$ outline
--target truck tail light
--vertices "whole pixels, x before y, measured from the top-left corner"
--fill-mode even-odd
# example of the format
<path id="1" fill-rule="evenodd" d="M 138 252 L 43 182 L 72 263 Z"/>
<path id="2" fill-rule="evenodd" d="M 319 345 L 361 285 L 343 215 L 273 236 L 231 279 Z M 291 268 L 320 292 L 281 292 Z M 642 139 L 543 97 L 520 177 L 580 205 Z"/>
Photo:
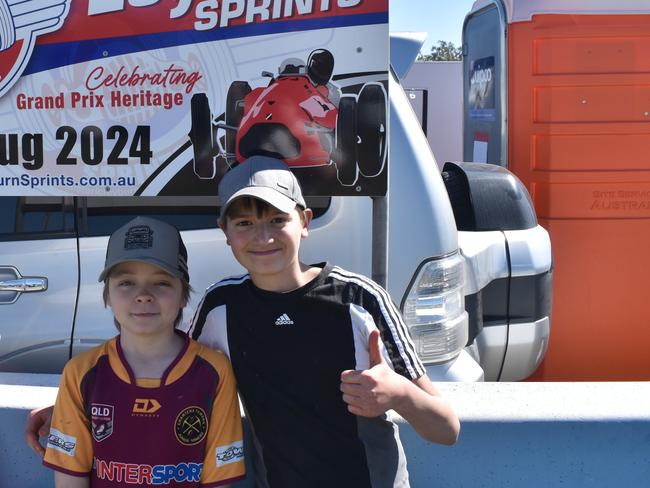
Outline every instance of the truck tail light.
<path id="1" fill-rule="evenodd" d="M 468 318 L 464 302 L 464 259 L 460 254 L 456 253 L 447 257 L 426 262 L 420 266 L 418 272 L 409 289 L 402 307 L 404 320 L 409 329 L 421 360 L 425 363 L 438 363 L 452 359 L 458 355 L 464 347 L 468 339 Z"/>

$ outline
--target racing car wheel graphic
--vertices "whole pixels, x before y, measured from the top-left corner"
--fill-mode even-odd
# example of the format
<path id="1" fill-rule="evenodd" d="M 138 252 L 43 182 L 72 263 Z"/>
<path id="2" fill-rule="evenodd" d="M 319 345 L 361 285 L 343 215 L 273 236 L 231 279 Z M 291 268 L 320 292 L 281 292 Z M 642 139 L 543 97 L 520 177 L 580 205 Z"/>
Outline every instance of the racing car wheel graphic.
<path id="1" fill-rule="evenodd" d="M 192 96 L 191 103 L 191 127 L 189 135 L 193 145 L 194 172 L 200 179 L 213 179 L 216 173 L 215 168 L 214 158 L 217 141 L 213 134 L 212 123 L 212 118 L 210 112 L 208 99 L 206 93 L 199 93 Z"/>
<path id="2" fill-rule="evenodd" d="M 252 89 L 246 81 L 232 81 L 227 94 L 224 114 L 216 118 L 211 114 L 207 95 L 194 94 L 191 102 L 192 124 L 189 136 L 194 147 L 194 171 L 199 178 L 212 178 L 225 172 L 229 167 L 254 155 L 265 155 L 282 159 L 290 167 L 316 167 L 334 164 L 339 182 L 345 186 L 354 185 L 360 174 L 366 177 L 375 177 L 383 171 L 387 155 L 386 112 L 386 93 L 381 83 L 365 83 L 357 95 L 352 94 L 340 95 L 340 90 L 330 82 L 334 66 L 334 59 L 331 53 L 323 48 L 310 53 L 307 64 L 296 58 L 285 59 L 275 76 L 267 71 L 262 74 L 271 78 L 268 85 Z M 225 130 L 225 135 L 220 138 L 217 134 L 219 130 Z"/>
<path id="3" fill-rule="evenodd" d="M 338 115 L 336 127 L 336 149 L 334 155 L 334 159 L 337 170 L 337 176 L 342 185 L 351 185 L 355 183 L 358 177 L 356 158 L 356 120 L 357 102 L 355 96 L 343 96 L 339 101 Z"/>
<path id="4" fill-rule="evenodd" d="M 234 81 L 229 87 L 226 100 L 225 119 L 226 125 L 235 128 L 234 130 L 227 130 L 225 138 L 225 148 L 227 153 L 235 155 L 236 151 L 236 130 L 239 126 L 244 115 L 244 99 L 251 91 L 251 87 L 247 82 L 241 81 Z"/>
<path id="5" fill-rule="evenodd" d="M 386 111 L 386 99 L 383 86 L 379 84 L 364 84 L 357 98 L 356 133 L 358 138 L 357 151 L 357 159 L 360 173 L 367 177 L 376 177 L 383 169 L 387 152 Z"/>
<path id="6" fill-rule="evenodd" d="M 201 179 L 221 178 L 236 162 L 235 155 L 236 133 L 243 114 L 243 105 L 245 96 L 252 90 L 247 82 L 233 82 L 230 87 L 227 96 L 225 114 L 215 119 L 210 111 L 209 102 L 206 93 L 198 93 L 192 96 L 191 103 L 191 128 L 189 134 L 193 147 L 193 167 L 195 175 Z M 218 129 L 225 129 L 225 134 L 222 138 L 218 137 Z"/>

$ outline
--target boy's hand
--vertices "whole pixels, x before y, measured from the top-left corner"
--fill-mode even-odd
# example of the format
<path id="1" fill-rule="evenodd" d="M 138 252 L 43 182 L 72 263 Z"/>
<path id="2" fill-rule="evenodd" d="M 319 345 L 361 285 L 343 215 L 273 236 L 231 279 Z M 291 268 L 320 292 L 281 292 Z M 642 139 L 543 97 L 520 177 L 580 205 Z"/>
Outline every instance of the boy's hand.
<path id="1" fill-rule="evenodd" d="M 54 406 L 49 406 L 33 410 L 28 415 L 24 435 L 26 441 L 29 447 L 37 454 L 41 456 L 45 455 L 45 450 L 39 441 L 39 437 L 48 437 Z"/>
<path id="2" fill-rule="evenodd" d="M 369 369 L 363 371 L 351 370 L 343 371 L 341 375 L 341 390 L 343 394 L 343 400 L 347 403 L 349 411 L 356 415 L 367 417 L 374 417 L 384 414 L 387 410 L 394 409 L 401 398 L 405 393 L 408 386 L 409 380 L 396 373 L 388 366 L 380 351 L 380 339 L 378 330 L 373 330 L 369 337 Z"/>

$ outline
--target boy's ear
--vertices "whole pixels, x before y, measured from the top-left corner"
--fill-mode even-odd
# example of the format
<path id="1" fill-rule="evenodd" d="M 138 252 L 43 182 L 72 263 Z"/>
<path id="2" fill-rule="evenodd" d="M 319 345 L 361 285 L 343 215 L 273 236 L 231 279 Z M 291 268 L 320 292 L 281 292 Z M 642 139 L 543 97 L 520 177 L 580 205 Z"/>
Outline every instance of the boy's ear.
<path id="1" fill-rule="evenodd" d="M 311 209 L 310 208 L 306 208 L 303 212 L 303 223 L 302 221 L 303 226 L 301 234 L 301 237 L 304 238 L 308 236 L 309 234 L 309 226 L 313 218 L 313 213 Z"/>

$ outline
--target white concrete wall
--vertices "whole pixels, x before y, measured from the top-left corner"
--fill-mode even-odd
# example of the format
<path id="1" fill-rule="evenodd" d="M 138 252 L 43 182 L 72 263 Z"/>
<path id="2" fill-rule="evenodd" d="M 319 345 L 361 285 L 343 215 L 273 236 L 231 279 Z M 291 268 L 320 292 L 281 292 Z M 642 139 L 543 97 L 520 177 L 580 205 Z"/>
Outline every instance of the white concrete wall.
<path id="1" fill-rule="evenodd" d="M 429 144 L 440 167 L 447 161 L 462 161 L 462 138 L 463 132 L 462 121 L 463 86 L 462 71 L 462 61 L 415 62 L 402 82 L 403 88 L 428 89 L 428 114 L 427 137 Z"/>
<path id="2" fill-rule="evenodd" d="M 451 447 L 432 445 L 421 440 L 408 425 L 399 419 L 401 433 L 407 454 L 412 488 L 447 487 L 549 488 L 553 487 L 584 488 L 636 487 L 647 486 L 650 479 L 650 382 L 635 383 L 443 383 L 437 385 L 445 397 L 451 401 L 462 419 L 461 435 L 457 444 Z M 52 487 L 52 474 L 23 443 L 24 420 L 30 408 L 49 404 L 55 399 L 56 389 L 51 387 L 14 386 L 18 383 L 53 385 L 58 381 L 55 375 L 16 375 L 0 373 L 0 488 Z M 253 488 L 251 477 L 238 484 L 236 488 Z"/>

